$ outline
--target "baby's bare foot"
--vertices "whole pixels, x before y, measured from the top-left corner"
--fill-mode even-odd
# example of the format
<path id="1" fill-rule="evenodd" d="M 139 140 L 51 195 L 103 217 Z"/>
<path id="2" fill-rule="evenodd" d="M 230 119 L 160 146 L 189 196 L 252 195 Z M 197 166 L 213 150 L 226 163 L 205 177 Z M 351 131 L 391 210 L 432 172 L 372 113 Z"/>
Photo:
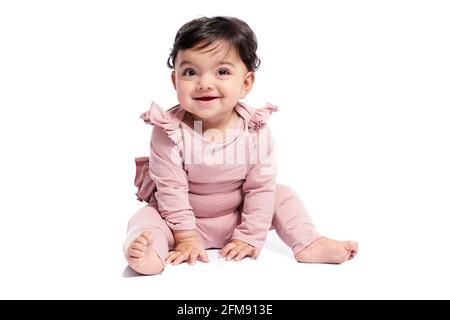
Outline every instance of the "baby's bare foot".
<path id="1" fill-rule="evenodd" d="M 300 262 L 309 263 L 324 263 L 339 264 L 349 260 L 353 259 L 357 253 L 358 249 L 358 243 L 351 241 L 341 241 L 329 239 L 325 237 L 321 237 L 299 252 L 295 256 L 296 260 Z"/>
<path id="2" fill-rule="evenodd" d="M 145 231 L 130 244 L 127 251 L 127 260 L 130 267 L 137 272 L 144 275 L 158 274 L 163 271 L 164 266 L 163 262 L 153 248 L 152 244 L 154 239 L 151 233 L 147 231 Z"/>

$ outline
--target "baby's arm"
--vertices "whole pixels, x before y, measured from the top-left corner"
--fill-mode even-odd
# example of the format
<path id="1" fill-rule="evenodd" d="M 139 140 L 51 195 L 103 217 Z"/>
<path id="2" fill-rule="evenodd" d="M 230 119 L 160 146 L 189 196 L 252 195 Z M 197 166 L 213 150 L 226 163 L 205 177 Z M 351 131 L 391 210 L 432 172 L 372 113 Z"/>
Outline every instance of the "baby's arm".
<path id="1" fill-rule="evenodd" d="M 189 201 L 189 191 L 187 174 L 183 167 L 183 161 L 179 149 L 169 138 L 166 132 L 159 127 L 155 126 L 152 133 L 151 144 L 150 161 L 149 166 L 151 179 L 155 182 L 157 191 L 155 193 L 160 214 L 172 231 L 176 246 L 174 251 L 170 252 L 166 259 L 166 263 L 172 263 L 177 264 L 187 260 L 192 264 L 198 259 L 204 262 L 208 262 L 208 258 L 202 244 L 198 238 L 195 230 L 196 228 L 195 217 Z"/>
<path id="2" fill-rule="evenodd" d="M 242 213 L 241 222 L 234 231 L 232 238 L 233 240 L 221 250 L 220 255 L 229 259 L 240 260 L 246 256 L 257 257 L 266 238 L 272 222 L 275 198 L 276 176 L 276 163 L 273 142 L 268 126 L 264 125 L 258 132 L 260 145 L 259 144 L 260 151 L 255 150 L 256 153 L 260 152 L 258 160 L 255 164 L 251 165 L 245 181 L 243 185 L 243 191 L 245 195 Z"/>

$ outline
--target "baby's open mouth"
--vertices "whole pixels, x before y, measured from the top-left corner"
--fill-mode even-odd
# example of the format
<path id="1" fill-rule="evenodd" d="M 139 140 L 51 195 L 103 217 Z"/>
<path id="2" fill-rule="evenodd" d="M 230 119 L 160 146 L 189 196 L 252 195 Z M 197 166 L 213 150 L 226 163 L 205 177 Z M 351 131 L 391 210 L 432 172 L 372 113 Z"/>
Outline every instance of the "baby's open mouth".
<path id="1" fill-rule="evenodd" d="M 200 97 L 194 98 L 195 100 L 206 101 L 210 101 L 219 97 L 205 96 L 204 97 Z"/>

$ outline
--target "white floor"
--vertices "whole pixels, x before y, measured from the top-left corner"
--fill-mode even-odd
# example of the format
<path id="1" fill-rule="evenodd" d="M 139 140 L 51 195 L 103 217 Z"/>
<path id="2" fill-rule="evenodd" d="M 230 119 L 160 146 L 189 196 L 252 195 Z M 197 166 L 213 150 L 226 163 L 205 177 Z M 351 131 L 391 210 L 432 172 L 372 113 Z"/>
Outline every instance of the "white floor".
<path id="1" fill-rule="evenodd" d="M 448 226 L 436 226 L 435 233 L 425 233 L 425 239 L 419 234 L 413 237 L 409 231 L 382 229 L 380 223 L 374 221 L 369 224 L 353 224 L 351 228 L 342 227 L 337 236 L 347 233 L 360 242 L 360 252 L 354 260 L 340 265 L 299 264 L 294 261 L 290 252 L 272 231 L 259 259 L 255 261 L 248 259 L 241 262 L 226 262 L 217 259 L 217 250 L 208 251 L 211 262 L 207 264 L 168 266 L 161 276 L 139 277 L 127 268 L 120 249 L 126 219 L 116 219 L 112 213 L 110 221 L 100 221 L 94 217 L 89 221 L 85 217 L 76 219 L 76 212 L 70 212 L 75 216 L 59 220 L 59 226 L 54 223 L 45 229 L 33 219 L 18 229 L 20 224 L 15 225 L 16 230 L 10 230 L 10 241 L 2 243 L 2 255 L 0 299 L 226 299 L 413 299 L 450 298 L 449 261 L 447 246 L 448 236 L 439 232 Z M 417 224 L 412 226 L 412 230 L 426 230 Z"/>

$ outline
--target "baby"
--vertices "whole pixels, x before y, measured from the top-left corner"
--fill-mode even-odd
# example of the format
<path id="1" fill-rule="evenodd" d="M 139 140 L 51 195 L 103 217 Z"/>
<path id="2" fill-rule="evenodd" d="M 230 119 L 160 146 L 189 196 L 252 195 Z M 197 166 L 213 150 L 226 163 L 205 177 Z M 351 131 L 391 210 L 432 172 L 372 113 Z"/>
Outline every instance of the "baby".
<path id="1" fill-rule="evenodd" d="M 127 237 L 124 247 L 126 258 L 130 267 L 140 274 L 148 275 L 161 273 L 166 263 L 178 264 L 184 262 L 193 264 L 197 261 L 208 262 L 206 248 L 220 248 L 219 257 L 229 260 L 238 261 L 246 257 L 257 258 L 270 229 L 275 229 L 280 238 L 291 248 L 297 261 L 308 263 L 341 263 L 354 257 L 358 249 L 357 242 L 332 240 L 319 234 L 305 208 L 295 191 L 284 185 L 276 184 L 276 162 L 273 142 L 267 120 L 278 108 L 269 104 L 262 108 L 255 109 L 239 101 L 251 91 L 260 61 L 256 54 L 257 41 L 254 33 L 245 22 L 236 18 L 220 17 L 199 18 L 186 23 L 177 33 L 167 65 L 173 70 L 171 76 L 179 104 L 166 112 L 153 102 L 150 110 L 141 116 L 145 122 L 153 125 L 150 147 L 150 157 L 136 158 L 137 170 L 135 184 L 138 188 L 137 198 L 148 203 L 129 220 Z"/>

